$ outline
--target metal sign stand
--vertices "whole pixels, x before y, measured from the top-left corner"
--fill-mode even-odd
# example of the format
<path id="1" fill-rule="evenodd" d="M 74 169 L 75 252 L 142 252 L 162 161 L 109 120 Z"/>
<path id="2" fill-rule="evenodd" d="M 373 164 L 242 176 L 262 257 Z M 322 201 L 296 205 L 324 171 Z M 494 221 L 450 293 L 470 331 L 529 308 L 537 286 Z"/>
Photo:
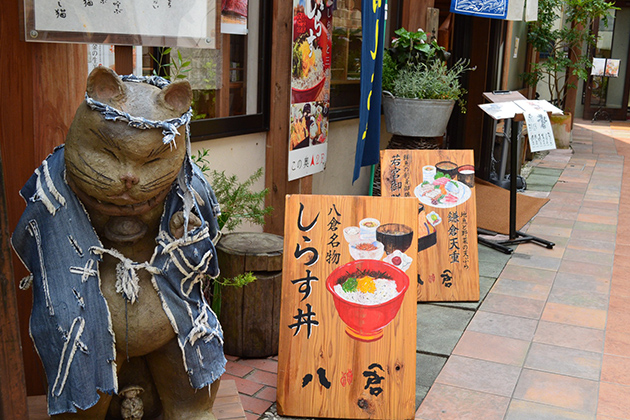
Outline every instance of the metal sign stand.
<path id="1" fill-rule="evenodd" d="M 489 240 L 478 236 L 478 242 L 482 244 L 510 255 L 514 250 L 507 245 L 516 245 L 521 243 L 532 242 L 550 249 L 556 244 L 547 240 L 516 230 L 516 223 L 517 195 L 517 182 L 518 150 L 519 140 L 521 133 L 521 122 L 525 120 L 523 114 L 519 113 L 512 118 L 505 118 L 506 128 L 510 127 L 510 133 L 508 137 L 510 138 L 510 193 L 509 228 L 509 239 L 503 240 Z M 478 234 L 495 235 L 498 233 L 482 229 L 478 229 Z M 500 99 L 495 101 L 489 94 L 484 94 L 485 97 L 494 102 L 503 102 Z"/>

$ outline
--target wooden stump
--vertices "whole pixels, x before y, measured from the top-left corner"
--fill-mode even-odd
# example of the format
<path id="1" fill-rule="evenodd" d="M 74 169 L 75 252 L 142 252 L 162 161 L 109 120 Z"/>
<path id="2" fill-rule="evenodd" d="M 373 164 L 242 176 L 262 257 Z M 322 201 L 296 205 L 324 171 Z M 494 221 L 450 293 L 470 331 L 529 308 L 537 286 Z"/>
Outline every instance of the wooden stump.
<path id="1" fill-rule="evenodd" d="M 232 356 L 258 358 L 278 355 L 280 306 L 282 270 L 283 237 L 266 233 L 232 233 L 224 236 L 216 247 L 222 278 L 229 278 L 251 271 L 258 279 L 243 287 L 222 286 L 221 291 L 221 311 L 219 317 L 224 333 L 224 352 Z"/>

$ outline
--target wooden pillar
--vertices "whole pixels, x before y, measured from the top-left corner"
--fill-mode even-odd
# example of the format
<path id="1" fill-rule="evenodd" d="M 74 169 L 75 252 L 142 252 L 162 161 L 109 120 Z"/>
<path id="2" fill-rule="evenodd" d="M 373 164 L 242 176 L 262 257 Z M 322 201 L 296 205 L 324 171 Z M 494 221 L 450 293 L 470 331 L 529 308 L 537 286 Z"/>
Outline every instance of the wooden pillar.
<path id="1" fill-rule="evenodd" d="M 9 233 L 13 230 L 26 205 L 19 195 L 19 191 L 41 161 L 58 145 L 63 143 L 76 109 L 83 99 L 87 76 L 87 49 L 86 45 L 24 42 L 20 40 L 20 16 L 17 2 L 5 2 L 0 18 L 0 42 L 1 47 L 0 75 L 0 146 L 6 192 L 7 208 L 5 215 L 8 219 Z M 17 291 L 17 306 L 27 388 L 28 395 L 45 394 L 43 370 L 28 333 L 28 323 L 31 307 L 31 291 Z M 15 255 L 13 261 L 14 274 L 13 279 L 15 284 L 28 273 Z M 6 373 L 0 370 L 0 378 Z"/>
<path id="2" fill-rule="evenodd" d="M 468 102 L 466 120 L 466 127 L 463 148 L 475 150 L 476 160 L 481 154 L 481 140 L 483 132 L 483 112 L 478 106 L 470 105 L 482 102 L 482 94 L 486 89 L 487 83 L 489 46 L 490 38 L 491 20 L 486 18 L 472 17 L 471 64 L 477 67 L 475 71 L 469 72 L 468 77 Z"/>
<path id="3" fill-rule="evenodd" d="M 414 31 L 421 28 L 427 32 L 427 8 L 432 8 L 436 5 L 434 0 L 404 0 L 402 8 L 402 26 L 409 31 Z"/>
<path id="4" fill-rule="evenodd" d="M 285 0 L 273 0 L 272 18 L 273 26 L 272 32 L 270 126 L 267 137 L 265 184 L 269 191 L 265 204 L 274 208 L 273 213 L 265 218 L 266 222 L 264 228 L 266 232 L 283 235 L 284 231 L 285 198 L 286 194 L 310 194 L 312 190 L 312 176 L 288 182 L 289 117 L 291 93 L 290 70 L 292 43 L 292 3 Z"/>
<path id="5" fill-rule="evenodd" d="M 0 297 L 0 418 L 5 419 L 26 420 L 28 416 L 27 407 L 26 388 L 21 348 L 15 287 L 13 280 L 12 253 L 9 242 L 10 230 L 8 226 L 6 201 L 4 183 L 2 172 L 2 159 L 0 155 Z"/>

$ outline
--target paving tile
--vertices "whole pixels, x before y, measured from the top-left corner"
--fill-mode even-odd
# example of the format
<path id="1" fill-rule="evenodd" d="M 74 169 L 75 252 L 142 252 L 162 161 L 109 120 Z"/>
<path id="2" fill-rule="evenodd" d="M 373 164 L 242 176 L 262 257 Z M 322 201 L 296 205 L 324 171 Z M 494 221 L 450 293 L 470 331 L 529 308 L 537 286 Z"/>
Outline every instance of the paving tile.
<path id="1" fill-rule="evenodd" d="M 526 281 L 528 282 L 545 285 L 551 285 L 556 277 L 556 272 L 553 270 L 542 269 L 533 267 L 524 267 L 507 264 L 500 276 L 501 279 L 506 279 Z"/>
<path id="2" fill-rule="evenodd" d="M 609 252 L 602 252 L 569 248 L 567 248 L 564 253 L 563 258 L 562 256 L 563 261 L 574 261 L 583 262 L 591 264 L 596 265 L 612 266 L 613 260 L 613 253 Z"/>
<path id="3" fill-rule="evenodd" d="M 615 243 L 607 241 L 599 241 L 583 239 L 580 240 L 576 239 L 570 238 L 567 244 L 567 249 L 573 249 L 585 251 L 606 253 L 609 254 L 614 254 L 615 250 Z"/>
<path id="4" fill-rule="evenodd" d="M 565 288 L 588 292 L 609 294 L 610 291 L 611 281 L 609 277 L 601 277 L 585 274 L 578 274 L 562 272 L 558 272 L 554 282 L 554 288 Z"/>
<path id="5" fill-rule="evenodd" d="M 496 281 L 496 277 L 492 277 L 480 276 L 479 281 L 480 294 L 480 298 L 478 301 L 468 302 L 432 302 L 433 305 L 444 306 L 461 309 L 477 310 L 485 298 L 487 294 Z"/>
<path id="6" fill-rule="evenodd" d="M 454 350 L 452 354 L 499 363 L 517 366 L 522 366 L 525 360 L 530 343 L 529 341 L 522 340 L 490 334 L 471 331 L 465 331 Z"/>
<path id="7" fill-rule="evenodd" d="M 588 222 L 584 222 L 576 221 L 572 229 L 579 231 L 598 232 L 617 232 L 617 228 L 616 225 Z"/>
<path id="8" fill-rule="evenodd" d="M 607 382 L 626 386 L 630 386 L 630 358 L 612 355 L 608 354 L 609 355 L 604 355 L 603 359 L 601 377 L 601 382 Z"/>
<path id="9" fill-rule="evenodd" d="M 430 388 L 433 384 L 447 360 L 447 357 L 426 354 L 420 353 L 416 353 L 416 386 L 423 386 Z"/>
<path id="10" fill-rule="evenodd" d="M 421 404 L 430 390 L 430 387 L 422 386 L 418 386 L 417 384 L 416 389 L 415 406 L 417 410 Z"/>
<path id="11" fill-rule="evenodd" d="M 538 343 L 532 343 L 524 365 L 527 368 L 553 373 L 596 381 L 599 380 L 602 363 L 602 355 L 598 352 L 592 352 Z"/>
<path id="12" fill-rule="evenodd" d="M 453 355 L 449 359 L 436 380 L 436 383 L 464 388 L 470 390 L 482 392 L 508 397 L 512 395 L 521 370 L 520 367 L 507 365 L 470 358 Z"/>
<path id="13" fill-rule="evenodd" d="M 513 398 L 549 405 L 587 414 L 594 415 L 597 408 L 597 396 L 598 382 L 585 379 L 577 378 L 545 372 L 528 369 L 523 369 L 514 393 Z"/>
<path id="14" fill-rule="evenodd" d="M 490 292 L 479 309 L 484 310 L 484 311 L 535 319 L 539 319 L 543 310 L 545 303 L 544 301 L 530 299 L 492 293 Z"/>
<path id="15" fill-rule="evenodd" d="M 604 343 L 604 353 L 614 355 L 626 356 L 630 355 L 630 331 L 606 331 Z"/>
<path id="16" fill-rule="evenodd" d="M 532 226 L 537 225 L 551 227 L 556 227 L 572 229 L 574 224 L 574 222 L 570 220 L 548 217 L 536 215 L 532 222 Z"/>
<path id="17" fill-rule="evenodd" d="M 440 384 L 436 384 L 429 392 L 416 412 L 415 419 L 429 420 L 502 420 L 509 404 L 509 398 Z"/>
<path id="18" fill-rule="evenodd" d="M 473 331 L 497 335 L 517 339 L 530 341 L 534 335 L 538 322 L 536 319 L 532 319 L 515 316 L 489 312 L 481 310 L 475 314 L 466 331 Z"/>
<path id="19" fill-rule="evenodd" d="M 582 214 L 578 214 L 577 221 L 582 222 L 598 223 L 612 225 L 616 225 L 618 220 L 618 216 L 606 216 L 600 215 Z"/>
<path id="20" fill-rule="evenodd" d="M 601 310 L 575 307 L 575 306 L 552 302 L 548 302 L 545 306 L 541 319 L 545 321 L 555 322 L 591 328 L 604 329 L 606 325 L 606 310 Z"/>
<path id="21" fill-rule="evenodd" d="M 630 412 L 630 387 L 605 382 L 601 382 L 599 388 L 599 401 L 597 411 L 598 418 L 601 416 L 609 416 L 618 419 L 627 419 Z"/>
<path id="22" fill-rule="evenodd" d="M 510 403 L 507 413 L 504 420 L 589 420 L 593 420 L 592 414 L 576 412 L 553 406 L 544 404 L 540 404 L 532 402 L 513 399 Z"/>
<path id="23" fill-rule="evenodd" d="M 265 387 L 257 393 L 256 392 L 255 397 L 261 399 L 272 402 L 275 402 L 277 397 L 277 391 L 275 387 L 272 387 L 269 386 Z"/>
<path id="24" fill-rule="evenodd" d="M 553 242 L 558 238 L 569 238 L 572 233 L 572 228 L 560 227 L 549 226 L 543 225 L 535 225 L 531 224 L 527 229 L 527 233 L 534 236 Z"/>
<path id="25" fill-rule="evenodd" d="M 630 312 L 628 309 L 630 306 L 630 297 L 611 295 L 608 311 L 608 319 L 606 327 L 606 331 L 613 331 L 626 332 L 630 331 Z"/>
<path id="26" fill-rule="evenodd" d="M 262 384 L 245 379 L 225 373 L 221 377 L 221 379 L 228 380 L 234 380 L 238 391 L 241 394 L 245 394 L 250 396 L 253 395 L 261 389 L 264 388 Z"/>
<path id="27" fill-rule="evenodd" d="M 522 243 L 516 247 L 515 252 L 528 255 L 537 256 L 557 258 L 562 258 L 563 255 L 566 248 L 566 244 L 570 238 L 565 238 L 557 236 L 547 236 L 546 233 L 536 235 L 528 229 L 523 231 L 529 234 L 551 242 L 554 244 L 552 248 L 548 248 L 535 242 Z"/>
<path id="28" fill-rule="evenodd" d="M 234 361 L 228 360 L 226 366 L 226 372 L 232 375 L 237 376 L 241 378 L 252 372 L 253 368 L 240 363 Z"/>
<path id="29" fill-rule="evenodd" d="M 570 348 L 593 352 L 602 352 L 604 344 L 604 331 L 602 330 L 582 327 L 552 322 L 540 321 L 534 336 L 533 341 L 537 343 L 541 343 Z"/>
<path id="30" fill-rule="evenodd" d="M 596 231 L 582 230 L 578 230 L 574 229 L 571 235 L 571 239 L 580 240 L 587 240 L 606 241 L 614 243 L 616 239 L 616 232 Z"/>
<path id="31" fill-rule="evenodd" d="M 269 358 L 263 359 L 243 359 L 239 360 L 239 364 L 248 366 L 254 368 L 273 373 L 277 373 L 278 364 L 276 360 Z"/>
<path id="32" fill-rule="evenodd" d="M 565 261 L 563 260 L 558 271 L 563 273 L 582 274 L 590 275 L 605 279 L 610 279 L 612 274 L 612 266 L 596 265 L 578 261 Z"/>
<path id="33" fill-rule="evenodd" d="M 429 304 L 419 304 L 417 314 L 417 351 L 446 356 L 450 355 L 457 342 L 474 314 L 474 311 L 446 307 Z"/>
<path id="34" fill-rule="evenodd" d="M 551 287 L 548 285 L 542 285 L 525 281 L 517 280 L 511 280 L 500 277 L 494 285 L 491 291 L 495 293 L 538 300 L 546 300 L 549 294 Z"/>
<path id="35" fill-rule="evenodd" d="M 256 370 L 245 378 L 248 380 L 269 386 L 277 387 L 277 374 L 272 373 L 259 370 Z"/>
<path id="36" fill-rule="evenodd" d="M 272 402 L 256 398 L 246 395 L 239 395 L 244 410 L 252 412 L 259 415 L 263 414 L 272 404 Z"/>
<path id="37" fill-rule="evenodd" d="M 562 260 L 559 258 L 555 258 L 542 256 L 522 254 L 517 252 L 512 254 L 512 257 L 508 263 L 508 265 L 512 265 L 545 269 L 554 270 L 558 269 Z"/>
<path id="38" fill-rule="evenodd" d="M 584 308 L 607 310 L 608 306 L 608 293 L 597 293 L 593 291 L 577 290 L 565 287 L 558 287 L 554 285 L 549 296 L 548 302 L 559 303 Z"/>

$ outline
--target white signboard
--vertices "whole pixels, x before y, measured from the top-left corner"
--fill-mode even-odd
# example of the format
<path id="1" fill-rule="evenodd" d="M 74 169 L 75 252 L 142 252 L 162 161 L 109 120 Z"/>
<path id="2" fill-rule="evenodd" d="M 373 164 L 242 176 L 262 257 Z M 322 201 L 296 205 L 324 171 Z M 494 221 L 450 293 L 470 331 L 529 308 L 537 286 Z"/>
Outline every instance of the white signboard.
<path id="1" fill-rule="evenodd" d="M 556 149 L 555 141 L 550 121 L 546 112 L 542 111 L 527 111 L 523 113 L 527 126 L 527 130 L 531 152 L 535 152 Z"/>
<path id="2" fill-rule="evenodd" d="M 83 40 L 78 34 L 87 34 L 93 42 L 108 44 L 119 44 L 117 36 L 132 36 L 138 38 L 155 38 L 165 40 L 173 40 L 169 44 L 178 45 L 177 39 L 194 39 L 196 47 L 215 48 L 216 2 L 211 0 L 57 0 L 25 0 L 27 41 L 42 41 L 55 39 L 50 33 L 65 33 L 60 41 L 79 42 Z M 165 42 L 149 45 L 167 45 Z"/>

